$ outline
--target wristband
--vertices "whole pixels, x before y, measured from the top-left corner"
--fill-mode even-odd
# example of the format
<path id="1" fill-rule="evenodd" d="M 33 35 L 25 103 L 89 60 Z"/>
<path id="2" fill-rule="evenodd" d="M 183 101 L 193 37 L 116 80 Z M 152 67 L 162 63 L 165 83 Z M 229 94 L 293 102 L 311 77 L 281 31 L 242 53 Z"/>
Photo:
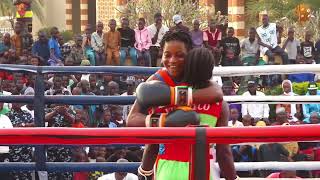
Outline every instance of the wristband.
<path id="1" fill-rule="evenodd" d="M 138 173 L 146 178 L 146 176 L 151 176 L 153 173 L 153 169 L 152 169 L 149 171 L 143 170 L 141 166 L 141 164 L 138 169 Z"/>
<path id="2" fill-rule="evenodd" d="M 176 86 L 171 88 L 171 105 L 184 106 L 191 106 L 192 104 L 192 88 L 187 86 Z"/>
<path id="3" fill-rule="evenodd" d="M 146 123 L 146 127 L 165 127 L 165 122 L 167 114 L 165 113 L 161 113 L 163 114 L 153 114 L 147 115 L 145 123 Z"/>

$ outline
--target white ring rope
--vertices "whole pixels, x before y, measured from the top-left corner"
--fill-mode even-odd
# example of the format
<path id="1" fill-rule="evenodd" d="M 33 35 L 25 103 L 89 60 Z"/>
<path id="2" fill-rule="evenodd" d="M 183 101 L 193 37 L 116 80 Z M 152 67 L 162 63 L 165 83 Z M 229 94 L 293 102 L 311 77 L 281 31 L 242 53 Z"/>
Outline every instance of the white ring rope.
<path id="1" fill-rule="evenodd" d="M 320 64 L 300 64 L 302 65 L 295 64 L 297 65 L 275 65 L 255 66 L 247 66 L 217 67 L 214 68 L 213 73 L 214 76 L 229 77 L 236 76 L 257 75 L 265 75 L 282 74 L 286 74 L 307 73 L 320 73 Z"/>
<path id="2" fill-rule="evenodd" d="M 320 104 L 320 96 L 224 96 L 224 100 L 230 103 L 243 104 Z"/>

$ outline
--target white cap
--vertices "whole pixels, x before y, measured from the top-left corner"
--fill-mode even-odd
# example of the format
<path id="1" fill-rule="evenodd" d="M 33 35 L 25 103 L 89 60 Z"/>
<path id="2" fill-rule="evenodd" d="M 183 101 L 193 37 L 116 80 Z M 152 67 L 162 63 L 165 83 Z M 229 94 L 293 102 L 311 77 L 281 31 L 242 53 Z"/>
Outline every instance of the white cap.
<path id="1" fill-rule="evenodd" d="M 174 24 L 178 24 L 182 22 L 182 19 L 181 15 L 179 15 L 177 14 L 173 16 L 173 20 Z"/>

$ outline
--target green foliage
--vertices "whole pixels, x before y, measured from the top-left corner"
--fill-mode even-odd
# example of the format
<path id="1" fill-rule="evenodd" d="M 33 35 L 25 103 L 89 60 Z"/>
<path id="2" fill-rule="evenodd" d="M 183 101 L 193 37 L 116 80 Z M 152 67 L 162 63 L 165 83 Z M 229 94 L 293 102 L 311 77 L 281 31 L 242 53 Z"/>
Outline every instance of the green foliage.
<path id="1" fill-rule="evenodd" d="M 298 95 L 306 95 L 306 94 L 308 90 L 308 88 L 309 82 L 303 82 L 301 83 L 294 83 L 292 84 L 293 88 L 293 92 Z M 270 89 L 267 89 L 263 92 L 267 95 L 274 95 L 274 96 L 283 94 L 283 91 L 281 86 L 280 85 L 275 87 L 274 87 Z M 318 87 L 320 87 L 320 83 L 317 83 Z"/>

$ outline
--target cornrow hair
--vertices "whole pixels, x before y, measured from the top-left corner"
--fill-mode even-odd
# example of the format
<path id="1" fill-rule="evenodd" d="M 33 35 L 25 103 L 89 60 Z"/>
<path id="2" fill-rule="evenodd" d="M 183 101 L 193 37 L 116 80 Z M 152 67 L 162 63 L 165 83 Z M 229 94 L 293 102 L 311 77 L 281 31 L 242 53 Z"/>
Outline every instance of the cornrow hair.
<path id="1" fill-rule="evenodd" d="M 190 34 L 187 32 L 183 31 L 179 30 L 181 31 L 168 31 L 164 36 L 160 44 L 162 50 L 165 44 L 166 43 L 172 41 L 179 41 L 185 44 L 187 50 L 191 50 L 192 48 L 192 40 Z"/>
<path id="2" fill-rule="evenodd" d="M 195 48 L 188 53 L 186 59 L 185 58 L 184 80 L 186 82 L 195 88 L 198 89 L 204 88 L 209 86 L 209 80 L 211 79 L 214 66 L 214 57 L 211 51 L 206 48 Z"/>

